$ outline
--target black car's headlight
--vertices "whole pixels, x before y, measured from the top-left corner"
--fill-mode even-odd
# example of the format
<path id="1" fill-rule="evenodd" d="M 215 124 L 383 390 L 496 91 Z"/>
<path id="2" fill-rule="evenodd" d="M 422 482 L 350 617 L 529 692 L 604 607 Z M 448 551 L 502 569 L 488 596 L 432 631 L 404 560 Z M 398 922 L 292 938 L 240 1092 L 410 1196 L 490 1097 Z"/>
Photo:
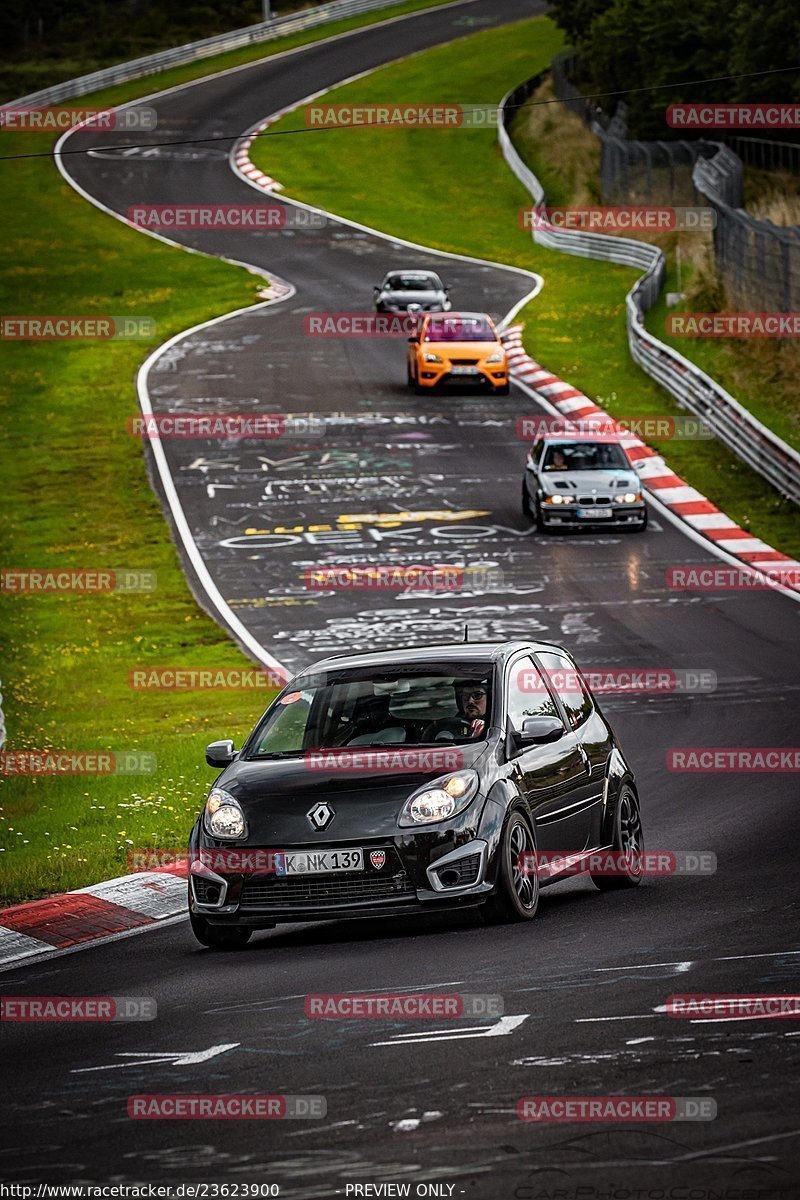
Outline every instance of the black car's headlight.
<path id="1" fill-rule="evenodd" d="M 218 839 L 238 840 L 246 836 L 247 830 L 244 813 L 238 801 L 225 790 L 214 787 L 209 794 L 204 811 L 204 828 L 209 835 Z"/>
<path id="2" fill-rule="evenodd" d="M 397 822 L 400 826 L 405 827 L 439 822 L 450 818 L 460 812 L 474 799 L 479 787 L 479 777 L 475 771 L 467 769 L 451 773 L 424 785 L 411 795 L 404 805 Z"/>

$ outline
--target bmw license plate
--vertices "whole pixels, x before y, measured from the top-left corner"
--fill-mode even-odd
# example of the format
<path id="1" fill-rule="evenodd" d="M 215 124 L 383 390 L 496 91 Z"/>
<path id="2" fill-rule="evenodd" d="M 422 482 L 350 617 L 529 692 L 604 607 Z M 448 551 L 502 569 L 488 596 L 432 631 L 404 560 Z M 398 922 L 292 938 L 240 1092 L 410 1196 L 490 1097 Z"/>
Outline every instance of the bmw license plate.
<path id="1" fill-rule="evenodd" d="M 578 509 L 577 514 L 579 518 L 611 518 L 613 515 L 613 509 L 610 507 L 597 507 L 586 509 Z"/>
<path id="2" fill-rule="evenodd" d="M 478 375 L 478 368 L 475 366 L 453 366 L 451 369 L 451 374 L 456 375 Z"/>
<path id="3" fill-rule="evenodd" d="M 280 852 L 275 854 L 275 869 L 278 876 L 311 874 L 316 873 L 334 873 L 359 870 L 363 870 L 363 851 L 359 849 L 342 849 L 338 850 L 323 850 L 288 852 Z"/>

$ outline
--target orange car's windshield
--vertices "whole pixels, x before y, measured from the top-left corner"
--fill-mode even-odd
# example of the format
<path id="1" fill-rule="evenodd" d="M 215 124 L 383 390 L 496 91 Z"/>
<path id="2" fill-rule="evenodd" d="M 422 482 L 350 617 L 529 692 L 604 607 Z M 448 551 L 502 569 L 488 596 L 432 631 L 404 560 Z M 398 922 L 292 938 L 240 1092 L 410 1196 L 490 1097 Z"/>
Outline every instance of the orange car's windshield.
<path id="1" fill-rule="evenodd" d="M 483 318 L 460 318 L 441 318 L 429 321 L 423 338 L 424 342 L 473 342 L 477 341 L 494 342 L 498 340 L 496 333 L 488 322 Z"/>

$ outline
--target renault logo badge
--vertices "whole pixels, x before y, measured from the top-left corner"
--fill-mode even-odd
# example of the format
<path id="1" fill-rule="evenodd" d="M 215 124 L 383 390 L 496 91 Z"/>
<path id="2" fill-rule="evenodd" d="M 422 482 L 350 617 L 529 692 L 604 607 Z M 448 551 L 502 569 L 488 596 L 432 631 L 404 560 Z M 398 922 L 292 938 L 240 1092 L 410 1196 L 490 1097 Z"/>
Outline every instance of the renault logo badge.
<path id="1" fill-rule="evenodd" d="M 335 815 L 334 810 L 325 802 L 319 802 L 307 813 L 307 817 L 314 828 L 318 830 L 323 830 L 330 824 Z"/>

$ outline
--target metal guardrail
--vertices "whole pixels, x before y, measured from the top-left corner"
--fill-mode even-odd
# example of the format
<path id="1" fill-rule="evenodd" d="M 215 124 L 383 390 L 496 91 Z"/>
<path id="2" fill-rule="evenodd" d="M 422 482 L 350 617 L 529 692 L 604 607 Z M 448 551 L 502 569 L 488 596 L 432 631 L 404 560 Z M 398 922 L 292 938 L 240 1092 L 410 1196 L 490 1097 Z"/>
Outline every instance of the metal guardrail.
<path id="1" fill-rule="evenodd" d="M 297 14 L 280 17 L 139 58 L 82 76 L 5 103 L 2 107 L 51 104 L 90 93 L 100 89 L 139 78 L 227 51 L 236 49 L 314 27 L 335 20 L 396 5 L 401 0 L 331 0 L 326 3 Z"/>
<path id="2" fill-rule="evenodd" d="M 787 498 L 800 505 L 800 454 L 760 422 L 714 379 L 671 347 L 661 342 L 644 328 L 644 314 L 657 301 L 665 276 L 665 256 L 658 247 L 627 238 L 555 228 L 544 223 L 533 228 L 532 235 L 535 243 L 570 254 L 641 268 L 643 273 L 626 296 L 626 319 L 630 352 L 635 361 L 676 399 L 679 405 L 703 420 L 722 442 Z M 545 193 L 539 180 L 521 158 L 511 140 L 506 125 L 507 113 L 527 100 L 547 75 L 544 71 L 506 94 L 500 103 L 498 134 L 501 151 L 511 171 L 531 195 L 538 213 L 545 207 Z"/>

